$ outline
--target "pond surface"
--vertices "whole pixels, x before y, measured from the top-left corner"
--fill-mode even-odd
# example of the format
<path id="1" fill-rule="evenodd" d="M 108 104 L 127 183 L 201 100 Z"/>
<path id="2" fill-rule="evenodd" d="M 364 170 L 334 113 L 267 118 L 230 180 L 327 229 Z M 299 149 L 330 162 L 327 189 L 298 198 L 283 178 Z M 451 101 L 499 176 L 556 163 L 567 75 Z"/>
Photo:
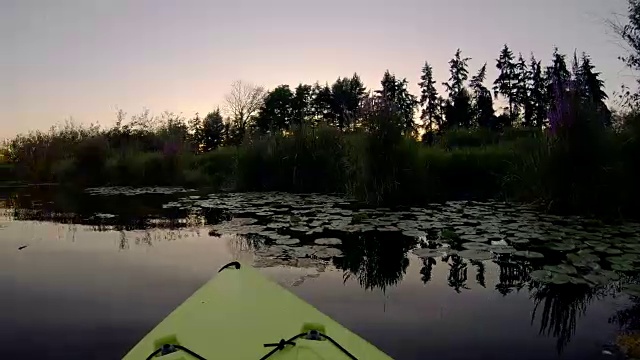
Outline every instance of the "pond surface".
<path id="1" fill-rule="evenodd" d="M 501 203 L 453 202 L 421 208 L 382 209 L 366 207 L 339 196 L 271 193 L 215 194 L 186 189 L 160 188 L 101 188 L 71 195 L 55 188 L 22 188 L 0 192 L 0 336 L 6 358 L 114 359 L 122 356 L 146 333 L 230 260 L 238 259 L 252 263 L 265 274 L 397 359 L 558 359 L 587 359 L 616 358 L 612 345 L 620 333 L 640 330 L 640 225 L 627 223 L 608 225 L 576 217 L 559 217 L 541 214 L 528 207 Z M 612 350 L 615 355 L 605 356 L 602 350 Z"/>

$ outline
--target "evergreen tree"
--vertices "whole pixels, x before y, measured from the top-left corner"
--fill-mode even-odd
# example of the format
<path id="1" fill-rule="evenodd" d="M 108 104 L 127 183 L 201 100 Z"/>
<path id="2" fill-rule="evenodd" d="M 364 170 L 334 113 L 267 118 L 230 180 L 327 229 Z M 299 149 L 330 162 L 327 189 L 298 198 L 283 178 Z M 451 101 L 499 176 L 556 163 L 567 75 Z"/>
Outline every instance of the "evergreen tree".
<path id="1" fill-rule="evenodd" d="M 222 145 L 224 138 L 225 127 L 223 123 L 223 119 L 219 108 L 208 114 L 204 119 L 202 129 L 202 145 L 204 151 L 211 151 L 217 148 Z"/>
<path id="2" fill-rule="evenodd" d="M 608 96 L 604 90 L 604 82 L 600 77 L 601 73 L 594 71 L 596 67 L 592 64 L 591 59 L 586 53 L 582 53 L 581 62 L 576 67 L 575 73 L 576 83 L 580 92 L 581 98 L 595 109 L 600 114 L 602 121 L 605 126 L 611 126 L 611 112 L 605 102 L 608 98 Z"/>
<path id="3" fill-rule="evenodd" d="M 199 117 L 199 113 L 196 113 L 194 118 L 189 121 L 188 127 L 191 134 L 192 141 L 194 149 L 197 153 L 201 150 L 201 146 L 203 142 L 203 120 Z"/>
<path id="4" fill-rule="evenodd" d="M 547 90 L 548 94 L 552 94 L 556 93 L 563 94 L 567 91 L 571 78 L 571 74 L 568 69 L 566 62 L 566 55 L 560 54 L 558 48 L 556 47 L 553 54 L 552 65 L 547 68 L 547 78 L 548 88 Z"/>
<path id="5" fill-rule="evenodd" d="M 323 87 L 316 83 L 313 87 L 312 91 L 311 108 L 312 120 L 313 124 L 317 126 L 321 123 L 332 124 L 336 116 L 332 111 L 332 95 L 330 87 L 326 83 Z"/>
<path id="6" fill-rule="evenodd" d="M 536 60 L 532 53 L 529 71 L 530 76 L 529 81 L 530 92 L 529 93 L 532 106 L 532 125 L 538 127 L 542 127 L 547 117 L 548 109 L 548 101 L 546 80 L 543 74 L 541 62 Z"/>
<path id="7" fill-rule="evenodd" d="M 466 128 L 470 127 L 473 116 L 473 111 L 471 97 L 467 89 L 463 88 L 452 96 L 454 97 L 448 100 L 445 109 L 445 116 L 446 120 L 445 127 L 447 128 L 462 127 Z"/>
<path id="8" fill-rule="evenodd" d="M 600 78 L 601 74 L 600 72 L 594 72 L 595 68 L 591 61 L 591 58 L 586 53 L 582 53 L 579 75 L 581 76 L 580 85 L 582 86 L 583 92 L 589 101 L 594 104 L 600 104 L 604 105 L 605 100 L 607 100 L 608 96 L 604 90 L 605 85 L 603 80 Z"/>
<path id="9" fill-rule="evenodd" d="M 509 105 L 508 109 L 510 117 L 514 116 L 515 105 L 517 101 L 516 85 L 517 81 L 516 72 L 516 65 L 514 62 L 514 58 L 513 53 L 506 44 L 505 44 L 496 63 L 496 67 L 500 73 L 494 83 L 494 96 L 497 98 L 500 94 L 507 100 Z"/>
<path id="10" fill-rule="evenodd" d="M 313 93 L 313 89 L 311 85 L 299 84 L 296 88 L 293 96 L 292 103 L 292 121 L 293 125 L 299 126 L 307 123 L 311 119 L 312 115 L 312 107 L 311 105 Z"/>
<path id="11" fill-rule="evenodd" d="M 551 66 L 547 67 L 546 75 L 547 81 L 547 91 L 549 102 L 549 111 L 554 113 L 558 111 L 559 107 L 566 102 L 567 93 L 570 89 L 571 79 L 571 74 L 566 64 L 565 55 L 559 53 L 558 48 L 554 48 L 552 63 Z"/>
<path id="12" fill-rule="evenodd" d="M 440 116 L 439 102 L 437 89 L 435 87 L 435 81 L 433 77 L 433 69 L 426 61 L 424 66 L 422 69 L 421 82 L 418 84 L 421 90 L 421 94 L 419 104 L 422 109 L 420 118 L 423 123 L 423 127 L 428 131 L 433 129 L 434 125 L 438 126 L 441 124 L 442 120 Z"/>
<path id="13" fill-rule="evenodd" d="M 490 91 L 483 85 L 486 78 L 487 63 L 485 63 L 480 69 L 476 75 L 471 78 L 470 83 L 470 87 L 473 92 L 473 108 L 472 106 L 475 122 L 478 126 L 488 128 L 493 126 L 494 113 L 493 100 Z"/>
<path id="14" fill-rule="evenodd" d="M 263 105 L 256 120 L 256 125 L 259 130 L 264 133 L 281 131 L 289 129 L 293 121 L 293 94 L 288 85 L 280 85 L 266 95 Z"/>
<path id="15" fill-rule="evenodd" d="M 443 83 L 446 89 L 449 94 L 451 99 L 455 98 L 455 95 L 462 91 L 464 88 L 464 84 L 468 78 L 468 62 L 472 58 L 462 58 L 460 49 L 458 49 L 455 54 L 453 59 L 449 61 L 450 69 L 450 77 L 448 83 Z"/>
<path id="16" fill-rule="evenodd" d="M 516 101 L 515 105 L 516 113 L 523 115 L 523 125 L 529 127 L 533 126 L 534 118 L 534 106 L 531 95 L 531 81 L 532 75 L 522 54 L 519 55 L 516 65 L 515 79 L 516 77 L 515 87 Z"/>
<path id="17" fill-rule="evenodd" d="M 472 110 L 471 97 L 464 85 L 468 78 L 468 73 L 467 64 L 470 58 L 462 58 L 461 51 L 459 48 L 455 54 L 453 59 L 449 61 L 450 69 L 450 75 L 449 82 L 443 83 L 449 95 L 445 109 L 446 124 L 443 127 L 450 128 L 456 126 L 461 126 L 466 127 L 470 126 L 473 115 Z"/>
<path id="18" fill-rule="evenodd" d="M 351 78 L 338 78 L 331 88 L 332 102 L 331 100 L 332 111 L 335 115 L 335 125 L 342 130 L 348 128 L 355 126 L 357 123 L 359 110 L 362 100 L 366 93 L 366 89 L 358 75 L 354 74 Z"/>
<path id="19" fill-rule="evenodd" d="M 408 91 L 408 81 L 405 79 L 399 80 L 387 70 L 383 76 L 381 83 L 382 89 L 375 92 L 381 100 L 395 112 L 402 123 L 401 125 L 405 134 L 414 134 L 416 130 L 414 119 L 415 108 L 418 103 L 417 98 Z"/>

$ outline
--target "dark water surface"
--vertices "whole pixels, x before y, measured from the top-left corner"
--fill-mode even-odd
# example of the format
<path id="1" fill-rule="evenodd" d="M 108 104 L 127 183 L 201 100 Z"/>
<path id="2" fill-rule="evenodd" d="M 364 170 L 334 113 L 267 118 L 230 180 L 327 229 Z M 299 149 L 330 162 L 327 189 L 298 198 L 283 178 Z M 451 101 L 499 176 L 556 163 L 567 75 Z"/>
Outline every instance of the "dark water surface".
<path id="1" fill-rule="evenodd" d="M 605 225 L 582 219 L 544 216 L 526 208 L 494 203 L 448 203 L 424 209 L 367 209 L 339 197 L 274 194 L 239 194 L 213 195 L 169 189 L 99 189 L 84 193 L 69 194 L 54 188 L 5 189 L 0 195 L 0 338 L 6 359 L 117 359 L 124 355 L 140 338 L 214 274 L 220 266 L 236 258 L 252 263 L 268 276 L 397 359 L 603 359 L 602 350 L 622 332 L 639 323 L 638 304 L 639 227 L 635 224 Z"/>

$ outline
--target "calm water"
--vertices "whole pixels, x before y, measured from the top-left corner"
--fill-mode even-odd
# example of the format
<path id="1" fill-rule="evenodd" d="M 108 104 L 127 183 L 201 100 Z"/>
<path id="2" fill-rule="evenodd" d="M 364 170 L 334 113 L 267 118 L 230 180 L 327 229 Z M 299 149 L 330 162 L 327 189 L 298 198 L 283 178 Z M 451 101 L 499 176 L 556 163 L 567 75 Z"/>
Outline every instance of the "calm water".
<path id="1" fill-rule="evenodd" d="M 114 359 L 123 356 L 142 336 L 214 274 L 221 265 L 235 258 L 251 262 L 270 277 L 397 359 L 481 359 L 602 359 L 601 351 L 623 331 L 633 330 L 639 323 L 637 266 L 640 227 L 635 224 L 604 225 L 582 219 L 545 216 L 526 208 L 494 203 L 447 203 L 423 209 L 368 209 L 339 197 L 274 194 L 239 194 L 213 195 L 169 189 L 95 189 L 87 193 L 68 194 L 53 188 L 5 190 L 0 194 L 0 335 L 5 358 Z"/>

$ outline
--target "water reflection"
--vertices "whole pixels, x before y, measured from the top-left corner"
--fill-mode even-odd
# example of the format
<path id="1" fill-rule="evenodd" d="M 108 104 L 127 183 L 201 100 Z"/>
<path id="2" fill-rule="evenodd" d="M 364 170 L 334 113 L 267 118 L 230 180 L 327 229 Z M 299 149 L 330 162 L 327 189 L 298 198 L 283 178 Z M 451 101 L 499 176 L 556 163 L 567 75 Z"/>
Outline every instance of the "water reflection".
<path id="1" fill-rule="evenodd" d="M 557 350 L 560 354 L 567 344 L 568 344 L 575 333 L 578 319 L 586 314 L 588 306 L 594 298 L 595 292 L 590 286 L 580 285 L 540 285 L 532 284 L 530 291 L 531 296 L 534 301 L 534 306 L 532 316 L 532 325 L 539 314 L 540 320 L 540 328 L 539 333 L 544 335 L 551 336 L 557 339 Z"/>
<path id="2" fill-rule="evenodd" d="M 501 260 L 496 262 L 499 267 L 499 280 L 495 287 L 496 291 L 505 296 L 509 294 L 513 291 L 520 291 L 528 282 L 530 273 L 532 269 L 527 263 L 519 263 Z"/>
<path id="3" fill-rule="evenodd" d="M 342 251 L 342 256 L 324 258 L 292 251 L 304 247 L 313 247 L 319 235 L 310 229 L 290 233 L 301 243 L 293 245 L 278 244 L 263 235 L 249 234 L 223 236 L 234 256 L 240 258 L 246 254 L 251 254 L 255 265 L 267 267 L 282 265 L 297 267 L 314 267 L 320 274 L 329 264 L 342 271 L 344 283 L 353 278 L 363 289 L 387 291 L 401 283 L 412 261 L 420 262 L 420 279 L 425 286 L 435 282 L 445 284 L 459 294 L 476 291 L 475 285 L 483 289 L 493 289 L 504 297 L 520 292 L 528 293 L 531 300 L 531 325 L 539 327 L 539 334 L 555 338 L 557 351 L 561 353 L 570 342 L 576 331 L 579 319 L 587 313 L 590 304 L 611 294 L 611 287 L 599 287 L 571 284 L 554 285 L 531 280 L 531 273 L 542 268 L 549 259 L 557 260 L 557 255 L 536 262 L 508 255 L 496 255 L 492 261 L 467 260 L 454 252 L 442 256 L 418 258 L 409 254 L 418 244 L 436 249 L 439 243 L 446 242 L 438 223 L 431 223 L 434 228 L 425 230 L 427 240 L 419 233 L 407 235 L 397 231 L 373 231 L 369 229 L 353 232 L 340 230 L 340 224 L 321 229 L 322 237 L 338 237 L 343 242 L 335 247 Z M 78 225 L 85 225 L 98 232 L 118 231 L 117 248 L 124 251 L 134 246 L 152 246 L 159 241 L 176 241 L 191 237 L 211 236 L 207 227 L 230 219 L 234 215 L 217 208 L 162 207 L 173 197 L 152 195 L 102 197 L 98 198 L 82 194 L 67 196 L 42 190 L 42 193 L 17 192 L 0 196 L 3 206 L 10 211 L 8 216 L 15 221 L 42 221 L 66 224 L 69 238 L 74 242 Z M 626 331 L 640 331 L 640 299 L 635 297 L 635 302 L 629 307 L 614 314 L 610 320 Z M 482 226 L 481 222 L 465 219 L 452 226 L 478 226 Z M 638 282 L 636 277 L 623 277 L 616 286 Z M 306 209 L 290 216 L 297 219 L 308 214 Z M 261 219 L 254 226 L 268 226 L 269 220 Z M 317 275 L 312 274 L 298 280 L 294 285 Z M 281 251 L 276 253 L 267 251 L 279 246 Z M 395 224 L 383 223 L 387 230 Z M 459 246 L 454 243 L 452 249 L 459 250 Z"/>
<path id="4" fill-rule="evenodd" d="M 344 254 L 344 258 L 333 260 L 337 268 L 344 270 L 344 282 L 354 275 L 362 287 L 368 290 L 379 289 L 384 291 L 389 287 L 397 285 L 402 279 L 406 272 L 409 262 L 407 255 L 408 251 L 415 246 L 415 242 L 409 239 L 397 238 L 391 239 L 380 234 L 373 234 L 369 236 L 361 236 L 343 242 L 342 250 Z"/>

